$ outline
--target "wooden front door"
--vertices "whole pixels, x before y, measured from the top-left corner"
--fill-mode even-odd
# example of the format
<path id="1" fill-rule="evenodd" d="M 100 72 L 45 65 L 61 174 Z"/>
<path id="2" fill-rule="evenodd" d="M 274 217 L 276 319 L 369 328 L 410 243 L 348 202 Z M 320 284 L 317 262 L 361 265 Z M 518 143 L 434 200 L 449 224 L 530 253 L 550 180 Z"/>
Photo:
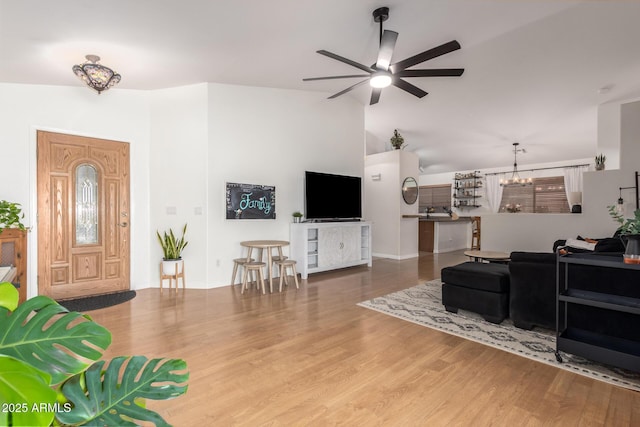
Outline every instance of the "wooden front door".
<path id="1" fill-rule="evenodd" d="M 64 299 L 122 291 L 130 289 L 129 202 L 129 144 L 113 141 L 48 132 L 38 131 L 37 140 L 38 232 L 38 293 L 57 299 Z"/>

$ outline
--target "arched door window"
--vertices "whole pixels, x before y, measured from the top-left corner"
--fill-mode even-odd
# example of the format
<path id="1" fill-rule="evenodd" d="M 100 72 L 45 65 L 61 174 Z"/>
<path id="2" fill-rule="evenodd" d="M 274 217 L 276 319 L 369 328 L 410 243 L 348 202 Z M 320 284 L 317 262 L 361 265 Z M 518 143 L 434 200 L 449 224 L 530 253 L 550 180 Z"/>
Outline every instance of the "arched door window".
<path id="1" fill-rule="evenodd" d="M 77 245 L 89 245 L 98 243 L 98 222 L 99 218 L 98 211 L 98 173 L 95 167 L 89 164 L 81 164 L 76 168 L 75 189 L 76 200 L 75 205 L 75 232 Z"/>

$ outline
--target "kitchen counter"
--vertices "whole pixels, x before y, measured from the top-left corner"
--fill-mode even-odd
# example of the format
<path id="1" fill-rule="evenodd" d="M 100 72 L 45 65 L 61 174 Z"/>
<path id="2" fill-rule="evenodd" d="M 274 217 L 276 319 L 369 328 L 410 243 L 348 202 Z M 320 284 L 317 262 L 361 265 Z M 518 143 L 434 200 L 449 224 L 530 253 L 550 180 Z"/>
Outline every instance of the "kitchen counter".
<path id="1" fill-rule="evenodd" d="M 411 218 L 418 219 L 418 246 L 420 251 L 437 253 L 448 252 L 463 249 L 468 249 L 471 238 L 471 217 L 460 217 L 455 220 L 447 216 L 403 215 L 403 218 Z"/>
<path id="2" fill-rule="evenodd" d="M 402 215 L 403 218 L 418 218 L 420 221 L 439 222 L 466 221 L 471 221 L 471 217 L 461 216 L 454 220 L 454 219 L 448 216 L 439 216 L 433 215 L 427 216 L 424 214 L 416 214 L 414 215 Z"/>
<path id="3" fill-rule="evenodd" d="M 423 218 L 419 218 L 419 221 L 441 222 L 452 222 L 456 221 L 461 222 L 469 222 L 471 221 L 471 217 L 458 217 L 460 218 L 454 220 L 453 218 L 447 217 L 425 217 Z"/>

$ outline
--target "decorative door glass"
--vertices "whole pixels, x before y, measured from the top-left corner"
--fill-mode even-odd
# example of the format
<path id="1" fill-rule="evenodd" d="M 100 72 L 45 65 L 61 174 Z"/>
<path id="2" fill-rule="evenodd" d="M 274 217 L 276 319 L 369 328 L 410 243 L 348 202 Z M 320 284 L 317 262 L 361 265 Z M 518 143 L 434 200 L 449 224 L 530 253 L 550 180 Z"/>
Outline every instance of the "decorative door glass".
<path id="1" fill-rule="evenodd" d="M 76 244 L 81 245 L 98 244 L 98 174 L 96 168 L 89 164 L 81 164 L 76 168 L 75 191 L 76 198 L 75 207 L 75 226 Z"/>

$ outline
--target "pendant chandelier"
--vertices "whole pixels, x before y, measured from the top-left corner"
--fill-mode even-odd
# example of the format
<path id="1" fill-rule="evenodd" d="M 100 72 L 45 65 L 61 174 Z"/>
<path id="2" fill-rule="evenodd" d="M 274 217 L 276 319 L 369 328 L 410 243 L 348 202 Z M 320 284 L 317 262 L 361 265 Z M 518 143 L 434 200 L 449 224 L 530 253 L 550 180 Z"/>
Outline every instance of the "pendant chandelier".
<path id="1" fill-rule="evenodd" d="M 72 69 L 75 74 L 91 88 L 98 92 L 98 94 L 116 85 L 121 79 L 121 75 L 109 68 L 98 63 L 100 57 L 96 55 L 87 55 L 84 57 L 88 60 L 82 64 L 73 66 Z"/>
<path id="2" fill-rule="evenodd" d="M 518 172 L 517 161 L 517 152 L 524 152 L 524 149 L 518 149 L 519 143 L 517 142 L 513 143 L 514 161 L 514 167 L 511 178 L 507 179 L 500 179 L 500 186 L 506 187 L 511 186 L 525 186 L 532 185 L 533 183 L 531 178 L 521 178 Z"/>

